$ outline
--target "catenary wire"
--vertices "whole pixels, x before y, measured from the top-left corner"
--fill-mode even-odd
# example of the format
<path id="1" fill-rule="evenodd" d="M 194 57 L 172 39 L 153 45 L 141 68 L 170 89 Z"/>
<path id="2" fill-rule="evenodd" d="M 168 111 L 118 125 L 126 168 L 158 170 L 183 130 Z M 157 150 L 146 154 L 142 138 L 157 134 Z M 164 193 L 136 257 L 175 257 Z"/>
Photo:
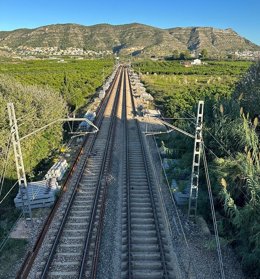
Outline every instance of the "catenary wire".
<path id="1" fill-rule="evenodd" d="M 219 237 L 217 223 L 215 211 L 213 198 L 210 180 L 209 175 L 205 149 L 202 141 L 202 154 L 204 165 L 205 172 L 208 190 L 209 197 L 211 210 L 212 217 L 215 235 L 215 237 L 217 249 L 219 264 L 221 274 L 221 278 L 224 279 L 225 279 L 224 267 L 223 262 Z"/>

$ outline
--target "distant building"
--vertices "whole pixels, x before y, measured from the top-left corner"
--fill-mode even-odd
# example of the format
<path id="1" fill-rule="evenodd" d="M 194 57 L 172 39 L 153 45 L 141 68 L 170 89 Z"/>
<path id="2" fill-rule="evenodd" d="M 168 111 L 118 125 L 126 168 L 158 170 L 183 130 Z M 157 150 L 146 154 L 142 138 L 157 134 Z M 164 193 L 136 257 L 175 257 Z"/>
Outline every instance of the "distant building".
<path id="1" fill-rule="evenodd" d="M 203 62 L 199 59 L 193 59 L 195 60 L 191 62 L 191 65 L 201 65 L 202 63 Z"/>
<path id="2" fill-rule="evenodd" d="M 203 64 L 201 60 L 199 59 L 195 59 L 192 61 L 181 61 L 180 64 L 181 64 L 185 67 L 191 67 L 195 65 L 195 66 L 200 65 L 202 65 Z"/>

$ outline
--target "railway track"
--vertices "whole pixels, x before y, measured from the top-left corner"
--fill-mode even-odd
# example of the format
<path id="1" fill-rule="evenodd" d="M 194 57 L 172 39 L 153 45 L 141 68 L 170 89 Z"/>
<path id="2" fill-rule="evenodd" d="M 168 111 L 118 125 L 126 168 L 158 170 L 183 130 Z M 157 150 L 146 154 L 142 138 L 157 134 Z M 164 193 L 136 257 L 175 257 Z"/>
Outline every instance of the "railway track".
<path id="1" fill-rule="evenodd" d="M 97 263 L 99 242 L 102 229 L 102 220 L 104 212 L 106 193 L 106 174 L 111 154 L 111 149 L 113 145 L 114 129 L 118 100 L 120 92 L 119 87 L 122 80 L 122 70 L 120 69 L 116 79 L 112 87 L 107 103 L 99 114 L 98 122 L 99 130 L 98 134 L 90 135 L 86 149 L 84 154 L 85 158 L 81 164 L 81 170 L 74 186 L 59 227 L 51 243 L 45 245 L 50 246 L 49 252 L 44 260 L 42 261 L 35 278 L 95 278 L 95 275 Z"/>
<path id="2" fill-rule="evenodd" d="M 168 240 L 160 206 L 156 191 L 156 184 L 153 177 L 150 163 L 147 156 L 141 131 L 138 121 L 132 117 L 135 112 L 131 90 L 127 73 L 125 73 L 124 107 L 123 111 L 124 119 L 124 143 L 125 147 L 124 162 L 123 197 L 122 228 L 122 267 L 121 278 L 130 279 L 132 278 L 137 279 L 153 279 L 166 278 L 171 279 L 176 278 L 171 260 L 170 244 Z"/>
<path id="3" fill-rule="evenodd" d="M 73 279 L 80 278 L 95 278 L 104 279 L 98 275 L 100 249 L 108 186 L 107 179 L 111 171 L 112 165 L 112 156 L 115 137 L 123 135 L 122 139 L 118 140 L 117 156 L 121 159 L 123 172 L 118 176 L 120 189 L 122 193 L 122 207 L 118 208 L 121 215 L 121 221 L 122 227 L 119 233 L 122 237 L 120 255 L 121 268 L 118 275 L 113 274 L 114 278 L 131 279 L 174 279 L 179 277 L 174 274 L 174 266 L 171 253 L 172 249 L 161 208 L 156 181 L 146 148 L 139 123 L 135 116 L 136 112 L 127 69 L 124 67 L 120 67 L 109 92 L 100 109 L 95 123 L 99 128 L 99 133 L 88 135 L 74 178 L 73 186 L 70 190 L 68 202 L 63 205 L 64 211 L 60 223 L 51 236 L 49 241 L 44 244 L 47 248 L 43 258 L 39 262 L 36 273 L 32 274 L 29 278 Z M 31 263 L 25 268 L 30 269 L 32 265 Z M 27 278 L 27 276 L 20 276 L 19 278 Z"/>

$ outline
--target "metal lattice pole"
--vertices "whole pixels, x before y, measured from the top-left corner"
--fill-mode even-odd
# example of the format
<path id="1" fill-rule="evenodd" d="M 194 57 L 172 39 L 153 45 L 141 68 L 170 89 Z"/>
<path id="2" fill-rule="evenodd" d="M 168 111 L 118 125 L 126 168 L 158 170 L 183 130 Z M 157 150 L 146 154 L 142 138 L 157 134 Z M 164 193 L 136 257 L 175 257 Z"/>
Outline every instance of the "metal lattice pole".
<path id="1" fill-rule="evenodd" d="M 198 188 L 199 186 L 199 175 L 200 157 L 201 153 L 202 137 L 202 125 L 203 119 L 204 103 L 203 101 L 199 101 L 197 113 L 196 126 L 195 135 L 194 146 L 193 159 L 191 177 L 190 193 L 189 200 L 188 216 L 191 217 L 196 217 L 197 209 Z"/>
<path id="2" fill-rule="evenodd" d="M 7 106 L 10 124 L 12 142 L 13 144 L 15 160 L 17 173 L 19 187 L 19 191 L 21 196 L 22 202 L 22 208 L 24 216 L 27 220 L 28 217 L 32 222 L 32 214 L 30 200 L 28 190 L 26 177 L 23 160 L 20 142 L 16 117 L 13 103 L 8 103 Z"/>

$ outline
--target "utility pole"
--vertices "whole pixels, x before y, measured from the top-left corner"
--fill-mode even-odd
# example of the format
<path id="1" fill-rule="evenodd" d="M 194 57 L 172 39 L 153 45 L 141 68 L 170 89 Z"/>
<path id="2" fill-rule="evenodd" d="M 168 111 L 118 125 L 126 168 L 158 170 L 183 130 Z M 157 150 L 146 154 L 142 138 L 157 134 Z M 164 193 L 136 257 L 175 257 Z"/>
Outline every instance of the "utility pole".
<path id="1" fill-rule="evenodd" d="M 14 107 L 13 103 L 8 103 L 7 106 L 9 118 L 11 133 L 11 137 L 13 145 L 18 180 L 19 190 L 22 200 L 22 207 L 24 218 L 32 221 L 32 213 L 30 201 L 30 197 L 28 187 L 24 166 L 22 154 L 21 146 L 20 142 L 24 139 L 49 127 L 54 124 L 58 122 L 66 122 L 83 121 L 87 123 L 96 130 L 88 132 L 82 133 L 76 133 L 82 135 L 89 133 L 95 133 L 99 131 L 98 127 L 95 126 L 91 121 L 86 118 L 67 118 L 57 119 L 47 124 L 20 138 L 18 128 L 16 116 Z"/>
<path id="2" fill-rule="evenodd" d="M 196 124 L 195 135 L 194 146 L 193 159 L 192 168 L 191 179 L 190 192 L 189 201 L 188 216 L 191 217 L 196 217 L 197 209 L 198 188 L 199 184 L 199 173 L 200 159 L 202 143 L 202 127 L 203 117 L 204 105 L 204 101 L 199 101 L 197 113 Z"/>
<path id="3" fill-rule="evenodd" d="M 172 129 L 166 132 L 159 132 L 151 133 L 147 132 L 144 134 L 149 135 L 154 135 L 159 134 L 168 133 L 174 130 L 191 138 L 194 138 L 194 147 L 192 167 L 191 178 L 190 190 L 189 201 L 188 216 L 191 217 L 191 216 L 196 217 L 197 209 L 198 188 L 199 184 L 199 175 L 200 159 L 202 148 L 202 127 L 203 119 L 204 105 L 204 101 L 199 101 L 198 105 L 196 121 L 195 135 L 193 135 L 167 122 L 163 120 L 160 120 L 162 124 Z"/>
<path id="4" fill-rule="evenodd" d="M 13 103 L 9 103 L 7 104 L 11 133 L 11 137 L 13 145 L 17 174 L 19 187 L 19 191 L 22 199 L 22 208 L 25 219 L 29 218 L 29 219 L 32 223 L 32 214 L 30 202 L 30 199 L 28 191 L 26 175 L 25 173 L 23 160 L 20 142 L 18 130 L 17 120 L 16 117 Z"/>

